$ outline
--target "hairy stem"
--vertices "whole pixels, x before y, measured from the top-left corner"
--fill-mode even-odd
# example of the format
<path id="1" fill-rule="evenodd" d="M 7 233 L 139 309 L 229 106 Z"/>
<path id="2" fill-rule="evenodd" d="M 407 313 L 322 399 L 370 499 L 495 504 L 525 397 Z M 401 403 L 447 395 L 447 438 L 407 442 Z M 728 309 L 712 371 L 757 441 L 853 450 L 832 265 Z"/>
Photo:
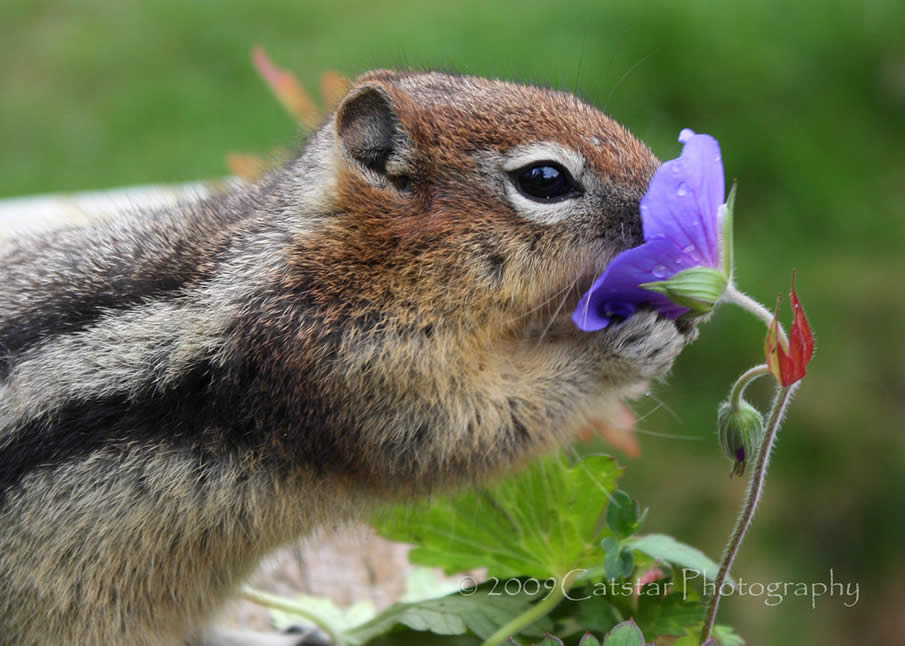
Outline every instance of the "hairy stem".
<path id="1" fill-rule="evenodd" d="M 768 328 L 773 324 L 774 313 L 752 298 L 737 289 L 734 284 L 730 283 L 724 292 L 722 298 L 723 301 L 734 304 L 754 315 L 762 320 Z M 777 322 L 778 334 L 782 341 L 784 347 L 788 347 L 788 340 L 786 334 L 782 325 Z"/>
<path id="2" fill-rule="evenodd" d="M 288 601 L 280 597 L 260 591 L 245 585 L 239 590 L 239 596 L 251 602 L 298 616 L 311 622 L 328 636 L 333 646 L 346 646 L 343 636 L 318 615 L 307 610 L 300 605 Z"/>
<path id="3" fill-rule="evenodd" d="M 743 373 L 735 383 L 730 392 L 730 401 L 733 408 L 739 409 L 746 387 L 756 380 L 756 379 L 769 373 L 769 367 L 765 364 L 760 364 Z"/>
<path id="4" fill-rule="evenodd" d="M 578 571 L 573 571 L 561 580 L 559 585 L 555 586 L 548 596 L 534 605 L 526 612 L 518 616 L 503 626 L 487 639 L 481 646 L 498 646 L 504 643 L 508 638 L 517 634 L 522 630 L 548 614 L 565 598 L 575 579 L 578 575 Z"/>
<path id="5" fill-rule="evenodd" d="M 700 644 L 704 644 L 710 637 L 716 617 L 721 595 L 721 589 L 725 582 L 747 532 L 751 525 L 765 484 L 771 450 L 788 404 L 797 388 L 797 383 L 787 387 L 778 389 L 772 405 L 763 439 L 757 458 L 757 464 L 752 472 L 746 497 L 742 510 L 724 552 L 719 572 L 714 583 L 714 593 L 710 601 L 706 618 L 701 634 Z"/>

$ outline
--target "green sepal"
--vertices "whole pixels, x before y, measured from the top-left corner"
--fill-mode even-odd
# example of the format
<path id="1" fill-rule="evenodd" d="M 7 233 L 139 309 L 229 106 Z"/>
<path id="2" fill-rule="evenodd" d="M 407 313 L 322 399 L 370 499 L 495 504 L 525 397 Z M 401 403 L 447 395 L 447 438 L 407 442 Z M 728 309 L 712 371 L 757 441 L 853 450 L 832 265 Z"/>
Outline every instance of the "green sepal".
<path id="1" fill-rule="evenodd" d="M 641 284 L 640 287 L 666 295 L 671 301 L 678 305 L 690 308 L 693 312 L 706 313 L 712 310 L 723 294 L 728 284 L 728 276 L 723 271 L 709 267 L 693 267 L 677 273 L 668 280 Z"/>
<path id="2" fill-rule="evenodd" d="M 734 209 L 737 187 L 737 181 L 733 181 L 726 203 L 720 207 L 720 219 L 722 226 L 722 230 L 720 254 L 725 275 L 731 278 L 733 271 L 733 227 Z"/>

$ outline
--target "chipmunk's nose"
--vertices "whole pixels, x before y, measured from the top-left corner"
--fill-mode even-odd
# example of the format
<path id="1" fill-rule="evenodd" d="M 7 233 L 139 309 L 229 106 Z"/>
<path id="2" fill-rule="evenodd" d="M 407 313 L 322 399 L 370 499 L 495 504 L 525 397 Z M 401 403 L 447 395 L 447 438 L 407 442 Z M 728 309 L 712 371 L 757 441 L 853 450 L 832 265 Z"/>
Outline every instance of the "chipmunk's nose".
<path id="1" fill-rule="evenodd" d="M 640 205 L 640 196 L 633 202 L 628 214 L 627 221 L 625 228 L 625 237 L 624 241 L 627 247 L 633 247 L 643 243 L 643 228 Z"/>
<path id="2" fill-rule="evenodd" d="M 601 212 L 594 226 L 596 237 L 604 241 L 610 248 L 618 251 L 636 246 L 643 243 L 643 230 L 640 209 L 641 194 L 624 194 L 615 198 L 611 195 L 603 201 Z"/>
<path id="3" fill-rule="evenodd" d="M 622 249 L 637 246 L 643 242 L 643 231 L 640 207 L 640 201 L 643 193 L 633 192 L 619 200 L 611 212 L 607 229 L 610 233 L 609 237 L 616 246 Z"/>

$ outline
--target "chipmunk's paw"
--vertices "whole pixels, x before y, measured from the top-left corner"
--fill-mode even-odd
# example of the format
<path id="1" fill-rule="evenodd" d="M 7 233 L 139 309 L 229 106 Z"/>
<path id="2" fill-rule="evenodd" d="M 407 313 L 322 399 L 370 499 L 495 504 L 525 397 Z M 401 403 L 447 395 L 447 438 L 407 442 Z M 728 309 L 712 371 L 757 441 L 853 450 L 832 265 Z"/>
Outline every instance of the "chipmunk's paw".
<path id="1" fill-rule="evenodd" d="M 331 646 L 332 643 L 326 634 L 319 629 L 308 626 L 293 625 L 286 630 L 285 634 L 295 636 L 299 641 L 293 642 L 293 646 Z"/>
<path id="2" fill-rule="evenodd" d="M 685 346 L 697 337 L 697 327 L 684 321 L 675 321 L 667 319 L 652 311 L 640 311 L 624 322 L 615 324 L 600 332 L 608 349 L 625 369 L 625 373 L 638 379 L 647 380 L 663 377 L 668 371 Z"/>

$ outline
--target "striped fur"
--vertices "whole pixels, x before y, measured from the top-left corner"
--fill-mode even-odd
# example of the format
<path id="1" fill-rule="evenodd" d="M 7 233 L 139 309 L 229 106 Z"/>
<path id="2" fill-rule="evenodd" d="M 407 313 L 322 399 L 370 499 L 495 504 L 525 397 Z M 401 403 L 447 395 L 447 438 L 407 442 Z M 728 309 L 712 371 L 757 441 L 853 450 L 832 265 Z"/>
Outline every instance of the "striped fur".
<path id="1" fill-rule="evenodd" d="M 266 553 L 322 524 L 340 522 L 383 500 L 398 500 L 500 474 L 569 439 L 592 416 L 606 415 L 617 402 L 663 374 L 694 333 L 648 313 L 593 336 L 577 332 L 567 318 L 579 295 L 614 253 L 640 240 L 638 201 L 658 163 L 624 128 L 571 95 L 496 81 L 439 74 L 379 71 L 361 77 L 336 114 L 312 137 L 298 158 L 254 187 L 236 187 L 222 196 L 151 213 L 128 213 L 92 226 L 21 239 L 0 249 L 0 646 L 52 644 L 163 646 L 228 643 L 201 633 L 225 598 Z M 584 189 L 580 199 L 536 206 L 513 198 L 508 171 L 532 154 L 561 155 Z"/>

